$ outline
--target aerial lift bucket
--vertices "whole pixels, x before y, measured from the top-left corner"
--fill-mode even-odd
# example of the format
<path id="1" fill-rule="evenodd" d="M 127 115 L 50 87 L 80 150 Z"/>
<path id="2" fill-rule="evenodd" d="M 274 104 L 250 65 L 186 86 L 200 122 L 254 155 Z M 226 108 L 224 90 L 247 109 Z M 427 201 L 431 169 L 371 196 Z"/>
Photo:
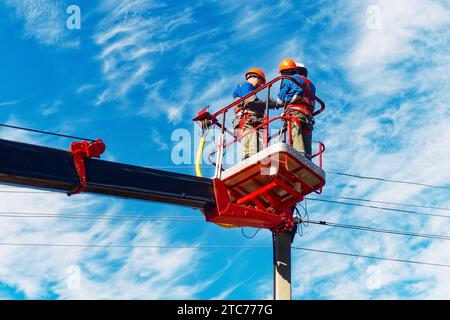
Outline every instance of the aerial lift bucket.
<path id="1" fill-rule="evenodd" d="M 205 213 L 207 221 L 219 224 L 265 228 L 280 232 L 289 231 L 294 225 L 291 208 L 300 201 L 308 194 L 321 189 L 325 183 L 325 172 L 318 166 L 287 144 L 281 142 L 270 146 L 258 153 L 222 172 L 220 178 L 216 177 L 213 181 L 217 207 Z"/>
<path id="2" fill-rule="evenodd" d="M 259 152 L 227 169 L 222 168 L 223 149 L 238 141 L 242 136 L 235 138 L 231 143 L 225 144 L 225 133 L 233 135 L 232 131 L 228 130 L 225 125 L 225 117 L 226 111 L 237 105 L 247 98 L 246 96 L 213 114 L 208 113 L 207 109 L 202 109 L 193 120 L 199 123 L 203 129 L 210 126 L 217 126 L 222 130 L 218 150 L 214 151 L 216 155 L 216 172 L 213 179 L 216 207 L 204 211 L 206 220 L 222 226 L 266 228 L 278 233 L 290 231 L 295 224 L 291 208 L 303 200 L 305 196 L 313 192 L 320 193 L 322 188 L 325 184 L 325 173 L 322 169 L 322 155 L 325 149 L 323 144 L 319 142 L 319 152 L 312 157 L 319 156 L 319 166 L 286 143 L 280 142 L 269 145 L 267 137 L 264 149 Z M 268 138 L 269 124 L 276 120 L 289 121 L 288 117 L 280 116 L 269 119 L 267 107 L 265 122 L 254 130 L 265 130 Z M 251 93 L 251 96 L 268 86 L 270 95 L 270 85 L 287 77 L 283 76 L 275 79 Z M 325 107 L 324 103 L 318 98 L 314 96 L 322 107 L 314 115 L 321 113 Z M 199 163 L 197 163 L 197 173 L 200 174 Z M 221 123 L 218 119 L 219 115 L 223 115 Z M 198 154 L 202 152 L 201 147 Z"/>

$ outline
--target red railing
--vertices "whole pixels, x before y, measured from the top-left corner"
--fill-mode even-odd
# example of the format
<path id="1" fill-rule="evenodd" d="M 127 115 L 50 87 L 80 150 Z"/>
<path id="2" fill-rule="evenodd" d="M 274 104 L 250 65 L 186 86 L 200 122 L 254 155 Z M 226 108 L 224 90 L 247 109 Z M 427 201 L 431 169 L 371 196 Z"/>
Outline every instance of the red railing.
<path id="1" fill-rule="evenodd" d="M 302 89 L 312 99 L 320 104 L 320 109 L 311 114 L 315 117 L 324 111 L 326 106 L 324 102 L 310 91 L 307 87 L 300 83 L 294 78 L 290 76 L 279 76 L 258 88 L 247 95 L 237 100 L 212 114 L 210 114 L 204 110 L 193 120 L 209 120 L 213 126 L 214 125 L 220 128 L 221 134 L 218 148 L 208 155 L 208 159 L 212 164 L 216 166 L 216 177 L 220 177 L 220 173 L 223 169 L 222 164 L 223 151 L 230 146 L 244 137 L 256 131 L 264 129 L 263 140 L 263 148 L 267 148 L 271 140 L 275 137 L 281 134 L 285 134 L 283 129 L 273 136 L 269 136 L 269 124 L 277 120 L 281 120 L 285 123 L 290 120 L 284 114 L 271 118 L 269 117 L 270 93 L 271 87 L 276 83 L 285 79 L 289 79 Z M 252 96 L 260 92 L 265 89 L 267 89 L 267 94 L 264 119 L 262 123 L 254 128 L 248 130 L 236 137 L 232 131 L 226 128 L 226 114 L 231 108 L 236 107 Z M 323 154 L 325 147 L 323 143 L 319 141 L 319 150 L 316 154 L 312 155 L 312 158 L 319 156 L 319 164 L 322 168 Z M 227 143 L 225 139 L 225 133 L 227 133 L 233 137 L 233 140 Z M 218 153 L 215 163 L 210 157 Z M 219 120 L 218 121 L 219 116 L 223 117 Z"/>
<path id="2" fill-rule="evenodd" d="M 312 93 L 309 89 L 290 76 L 280 76 L 275 78 L 269 82 L 261 86 L 247 95 L 235 101 L 229 105 L 217 111 L 211 115 L 213 118 L 217 118 L 221 114 L 238 105 L 247 99 L 265 89 L 272 87 L 274 83 L 278 82 L 284 79 L 288 79 L 292 81 L 304 91 L 308 92 L 308 95 L 320 104 L 322 107 L 311 115 L 316 116 L 324 111 L 325 107 L 325 103 L 319 98 Z M 269 89 L 267 96 L 270 97 L 270 91 Z M 269 98 L 266 102 L 268 109 Z"/>

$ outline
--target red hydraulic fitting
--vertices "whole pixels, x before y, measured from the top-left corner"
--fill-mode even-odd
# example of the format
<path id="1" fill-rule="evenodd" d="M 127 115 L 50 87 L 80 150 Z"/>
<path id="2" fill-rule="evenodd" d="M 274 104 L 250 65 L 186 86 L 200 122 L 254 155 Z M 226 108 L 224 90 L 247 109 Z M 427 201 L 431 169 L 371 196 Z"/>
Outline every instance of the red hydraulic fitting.
<path id="1" fill-rule="evenodd" d="M 81 142 L 74 142 L 71 144 L 70 151 L 73 156 L 74 161 L 75 165 L 80 181 L 80 185 L 72 191 L 67 192 L 68 196 L 81 193 L 87 186 L 87 181 L 85 164 L 85 160 L 91 157 L 100 158 L 101 154 L 105 151 L 106 147 L 101 139 L 98 139 L 89 143 L 85 140 Z"/>

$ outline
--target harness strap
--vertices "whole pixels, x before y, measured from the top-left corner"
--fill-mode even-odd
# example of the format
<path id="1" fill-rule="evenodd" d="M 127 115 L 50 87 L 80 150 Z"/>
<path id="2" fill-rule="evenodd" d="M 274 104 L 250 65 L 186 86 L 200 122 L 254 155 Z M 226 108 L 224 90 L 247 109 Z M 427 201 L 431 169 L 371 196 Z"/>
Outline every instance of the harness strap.
<path id="1" fill-rule="evenodd" d="M 311 114 L 314 110 L 314 97 L 310 94 L 310 90 L 312 89 L 311 81 L 309 79 L 299 75 L 298 76 L 305 84 L 308 91 L 302 91 L 302 95 L 298 98 L 300 98 L 299 101 L 292 101 L 293 103 L 291 104 L 297 104 L 294 102 L 299 102 L 306 105 L 311 109 Z"/>
<path id="2" fill-rule="evenodd" d="M 288 126 L 289 134 L 289 135 L 291 139 L 292 125 L 293 121 L 299 128 L 299 129 L 303 135 L 311 135 L 312 131 L 309 126 L 303 125 L 303 124 L 298 117 L 292 114 L 293 112 L 297 112 L 298 110 L 296 109 L 288 110 L 289 108 L 285 111 L 287 111 L 285 115 L 286 121 L 288 122 L 289 128 Z"/>
<path id="3" fill-rule="evenodd" d="M 292 124 L 292 120 L 291 118 L 288 122 L 288 139 L 289 137 L 288 144 L 291 146 L 293 146 L 293 142 L 292 131 L 293 127 Z"/>
<path id="4" fill-rule="evenodd" d="M 312 115 L 312 111 L 310 106 L 306 104 L 289 104 L 285 110 L 286 113 L 296 112 L 300 112 L 306 115 L 310 116 Z"/>
<path id="5" fill-rule="evenodd" d="M 290 113 L 287 113 L 285 116 L 287 121 L 290 123 L 295 122 L 296 125 L 301 126 L 301 123 L 299 119 L 295 116 Z"/>
<path id="6" fill-rule="evenodd" d="M 242 130 L 245 124 L 249 119 L 251 116 L 251 114 L 247 112 L 244 112 L 239 123 L 238 128 L 240 130 Z"/>

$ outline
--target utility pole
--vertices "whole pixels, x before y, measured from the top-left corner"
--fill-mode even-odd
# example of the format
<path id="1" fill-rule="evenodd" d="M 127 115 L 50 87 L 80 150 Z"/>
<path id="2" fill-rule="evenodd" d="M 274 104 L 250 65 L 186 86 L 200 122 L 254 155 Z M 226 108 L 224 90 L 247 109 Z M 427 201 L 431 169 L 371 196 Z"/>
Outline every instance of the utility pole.
<path id="1" fill-rule="evenodd" d="M 292 300 L 291 279 L 291 233 L 282 233 L 280 234 L 273 234 L 273 245 L 274 279 L 274 300 Z"/>

